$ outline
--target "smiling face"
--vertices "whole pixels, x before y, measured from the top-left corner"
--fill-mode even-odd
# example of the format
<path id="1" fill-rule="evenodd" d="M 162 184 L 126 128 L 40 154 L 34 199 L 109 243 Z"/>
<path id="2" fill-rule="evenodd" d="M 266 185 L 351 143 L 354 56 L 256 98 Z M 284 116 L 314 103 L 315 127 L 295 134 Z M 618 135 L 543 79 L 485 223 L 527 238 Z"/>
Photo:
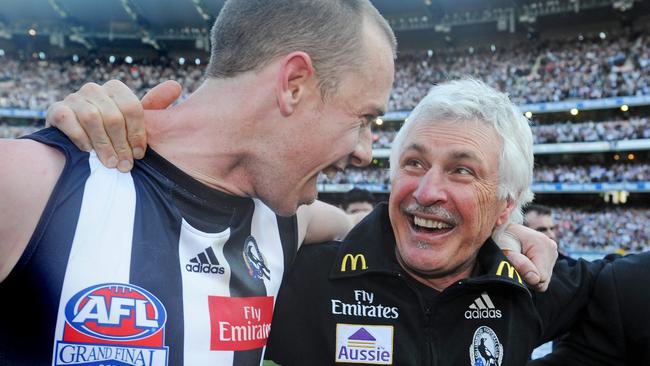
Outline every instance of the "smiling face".
<path id="1" fill-rule="evenodd" d="M 284 137 L 286 147 L 283 152 L 282 161 L 276 162 L 273 173 L 278 179 L 267 179 L 266 182 L 274 182 L 273 195 L 267 202 L 276 201 L 274 209 L 281 214 L 292 214 L 299 205 L 312 202 L 317 196 L 317 179 L 320 172 L 330 173 L 344 170 L 349 165 L 361 167 L 369 164 L 372 157 L 372 143 L 371 124 L 385 111 L 393 81 L 394 70 L 393 53 L 390 44 L 374 25 L 365 24 L 363 34 L 365 48 L 360 52 L 365 61 L 362 69 L 356 72 L 343 75 L 336 91 L 323 100 L 317 84 L 313 83 L 307 96 L 293 117 L 296 123 L 288 129 Z"/>
<path id="2" fill-rule="evenodd" d="M 506 201 L 497 198 L 499 179 L 499 158 L 501 150 L 501 142 L 496 132 L 485 123 L 472 121 L 460 122 L 436 121 L 432 122 L 420 120 L 409 130 L 403 141 L 403 148 L 394 174 L 389 202 L 389 213 L 397 244 L 397 254 L 402 266 L 419 280 L 441 290 L 451 283 L 469 275 L 474 265 L 478 251 L 495 227 L 505 221 L 513 206 Z"/>

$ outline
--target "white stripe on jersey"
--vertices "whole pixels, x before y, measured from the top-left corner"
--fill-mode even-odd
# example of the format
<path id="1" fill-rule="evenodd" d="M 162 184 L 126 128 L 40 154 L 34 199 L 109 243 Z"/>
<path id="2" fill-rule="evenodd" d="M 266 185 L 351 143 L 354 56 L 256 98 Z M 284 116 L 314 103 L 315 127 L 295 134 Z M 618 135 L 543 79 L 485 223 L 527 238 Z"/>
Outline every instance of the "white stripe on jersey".
<path id="1" fill-rule="evenodd" d="M 229 284 L 231 271 L 223 252 L 223 248 L 230 236 L 230 228 L 220 233 L 206 233 L 194 228 L 183 219 L 181 229 L 179 247 L 179 256 L 182 278 L 184 325 L 184 365 L 231 365 L 233 360 L 233 351 L 210 351 L 211 329 L 211 324 L 209 315 L 208 296 L 230 296 Z M 224 267 L 224 273 L 203 273 L 189 272 L 186 267 L 192 258 L 196 257 L 198 253 L 203 253 L 208 247 L 212 247 L 220 267 Z"/>
<path id="2" fill-rule="evenodd" d="M 94 152 L 89 156 L 90 174 L 85 184 L 84 192 L 77 225 L 64 278 L 60 300 L 54 341 L 62 340 L 65 321 L 65 307 L 69 299 L 83 289 L 100 283 L 129 283 L 132 241 L 136 199 L 133 181 L 130 173 L 121 173 L 115 169 L 108 169 L 102 166 Z M 53 366 L 56 361 L 56 341 L 53 351 Z"/>

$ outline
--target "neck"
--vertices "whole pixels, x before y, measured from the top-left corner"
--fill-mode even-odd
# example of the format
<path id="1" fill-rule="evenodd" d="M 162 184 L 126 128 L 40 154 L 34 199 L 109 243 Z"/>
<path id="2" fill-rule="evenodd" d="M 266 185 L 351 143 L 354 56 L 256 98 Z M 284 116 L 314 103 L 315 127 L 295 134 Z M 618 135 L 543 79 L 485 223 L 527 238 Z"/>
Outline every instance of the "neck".
<path id="1" fill-rule="evenodd" d="M 423 284 L 436 290 L 441 292 L 453 284 L 463 279 L 470 277 L 473 268 L 476 261 L 475 257 L 469 262 L 461 264 L 460 266 L 451 270 L 439 272 L 435 271 L 427 272 L 419 270 L 408 265 L 402 258 L 396 246 L 395 252 L 398 262 L 403 269 L 414 279 Z"/>
<path id="2" fill-rule="evenodd" d="M 258 137 L 250 131 L 255 131 L 253 124 L 265 112 L 251 109 L 244 101 L 263 96 L 255 95 L 255 88 L 249 88 L 245 81 L 236 83 L 229 79 L 209 79 L 185 101 L 169 109 L 145 111 L 145 124 L 148 135 L 148 144 L 166 159 L 192 177 L 206 185 L 235 196 L 255 196 L 246 162 L 258 154 L 255 148 Z"/>

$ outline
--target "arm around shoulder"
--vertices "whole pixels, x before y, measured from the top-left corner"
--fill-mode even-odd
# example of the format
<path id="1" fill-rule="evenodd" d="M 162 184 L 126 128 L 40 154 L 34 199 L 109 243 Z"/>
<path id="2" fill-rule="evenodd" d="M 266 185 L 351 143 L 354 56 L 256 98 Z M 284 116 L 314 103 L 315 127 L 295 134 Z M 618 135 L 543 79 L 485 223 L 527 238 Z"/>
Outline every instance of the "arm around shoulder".
<path id="1" fill-rule="evenodd" d="M 26 247 L 65 165 L 65 156 L 57 150 L 32 140 L 16 140 L 0 139 L 0 169 L 2 173 L 0 177 L 0 283 L 6 278 L 16 264 Z"/>
<path id="2" fill-rule="evenodd" d="M 309 205 L 302 206 L 298 209 L 297 216 L 299 236 L 299 245 L 304 244 L 309 244 L 335 240 L 341 240 L 352 228 L 359 220 L 359 219 L 347 214 L 339 208 L 318 200 Z"/>

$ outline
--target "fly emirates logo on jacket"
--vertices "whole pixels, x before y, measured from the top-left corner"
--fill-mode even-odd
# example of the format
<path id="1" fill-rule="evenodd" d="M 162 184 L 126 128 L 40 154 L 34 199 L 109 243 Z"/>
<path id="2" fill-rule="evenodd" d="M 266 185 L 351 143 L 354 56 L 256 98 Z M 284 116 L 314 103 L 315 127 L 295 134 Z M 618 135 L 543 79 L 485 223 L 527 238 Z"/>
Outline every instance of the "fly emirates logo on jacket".
<path id="1" fill-rule="evenodd" d="M 374 303 L 374 293 L 362 290 L 353 290 L 353 294 L 354 302 L 348 302 L 337 299 L 331 299 L 331 313 L 334 315 L 339 315 L 359 317 L 379 318 L 384 319 L 397 319 L 399 316 L 399 312 L 397 307 L 391 307 L 376 303 Z"/>

